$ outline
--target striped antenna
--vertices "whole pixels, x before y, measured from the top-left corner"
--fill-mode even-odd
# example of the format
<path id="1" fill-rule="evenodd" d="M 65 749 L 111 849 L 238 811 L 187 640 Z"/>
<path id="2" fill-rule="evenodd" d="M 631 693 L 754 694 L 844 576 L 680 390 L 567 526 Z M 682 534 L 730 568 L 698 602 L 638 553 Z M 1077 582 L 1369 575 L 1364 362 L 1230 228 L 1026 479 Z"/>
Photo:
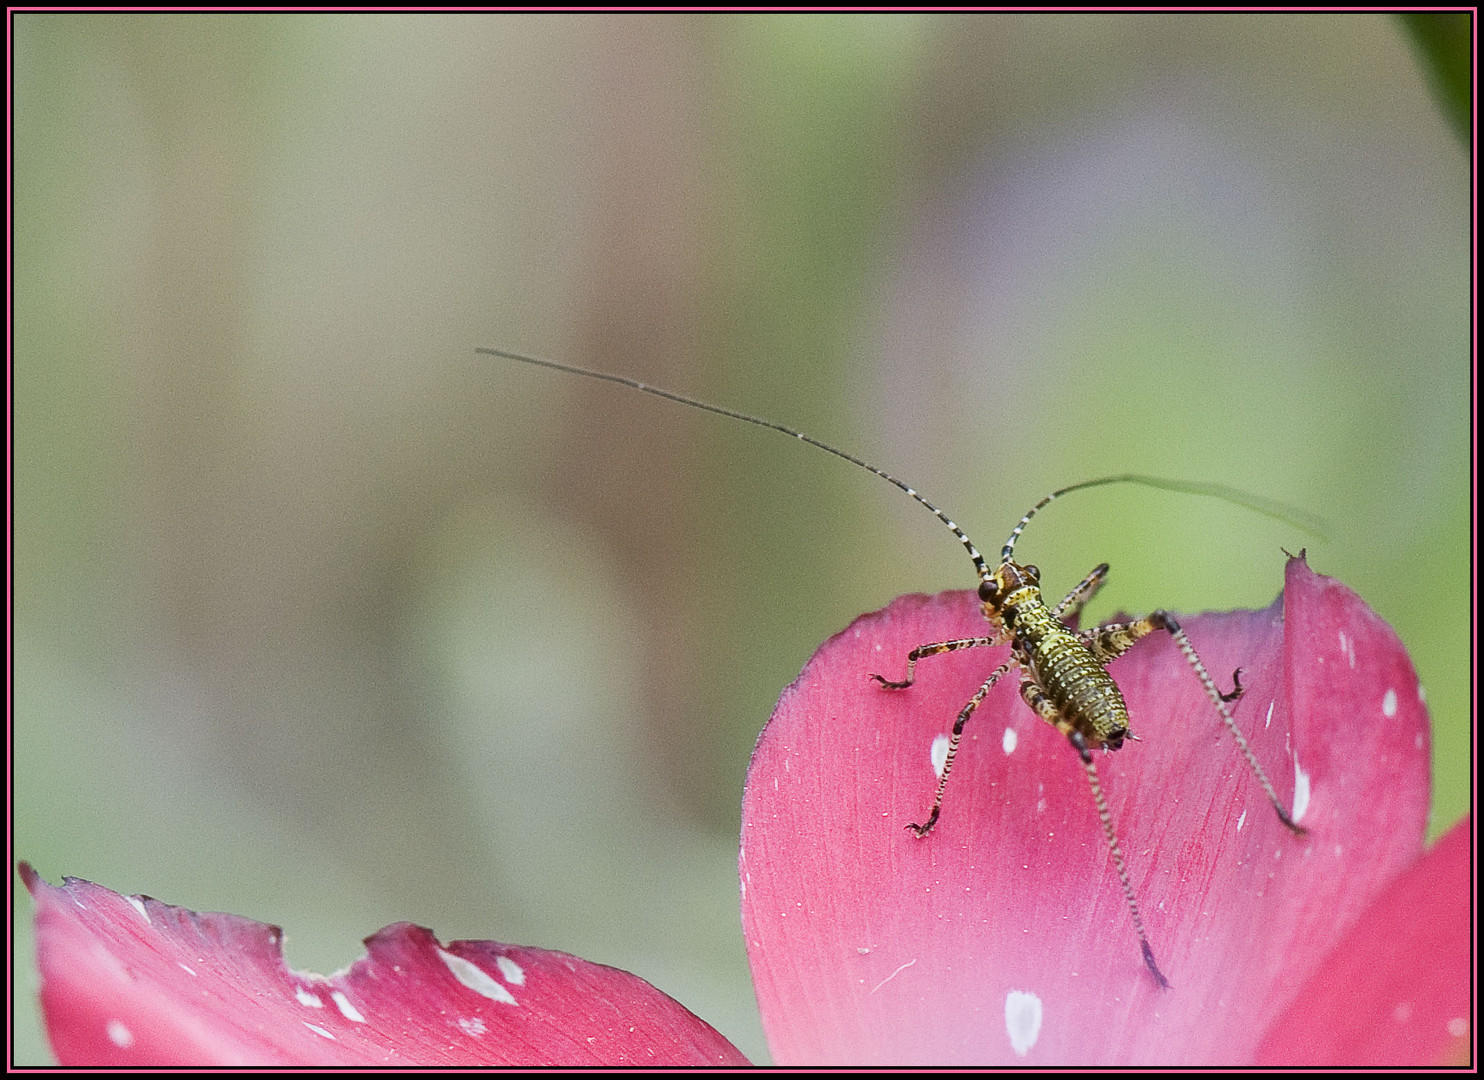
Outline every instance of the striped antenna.
<path id="1" fill-rule="evenodd" d="M 1224 485 L 1164 479 L 1140 474 L 1120 474 L 1081 482 L 1059 489 L 1044 497 L 1022 517 L 1008 538 L 1002 551 L 1002 563 L 1011 562 L 1016 542 L 1030 521 L 1042 508 L 1063 495 L 1083 489 L 1122 483 L 1134 484 L 1153 488 L 1216 498 L 1270 517 L 1320 538 L 1324 535 L 1321 522 L 1301 510 Z"/>
<path id="2" fill-rule="evenodd" d="M 477 353 L 623 385 L 661 398 L 779 432 L 809 444 L 861 468 L 889 482 L 927 509 L 952 531 L 967 550 L 982 581 L 988 581 L 992 575 L 984 559 L 965 532 L 940 509 L 903 481 L 858 457 L 790 427 L 655 387 L 634 379 L 493 348 L 479 347 Z M 1032 518 L 1048 504 L 1066 494 L 1083 489 L 1123 483 L 1216 498 L 1257 512 L 1322 538 L 1323 532 L 1317 520 L 1295 508 L 1223 485 L 1166 479 L 1138 474 L 1119 474 L 1075 483 L 1046 495 L 1020 519 L 1002 549 L 1001 564 L 1011 562 L 1015 545 Z"/>
<path id="3" fill-rule="evenodd" d="M 620 384 L 652 395 L 734 419 L 777 431 L 807 443 L 845 460 L 887 481 L 905 493 L 932 513 L 947 526 L 965 547 L 974 563 L 981 580 L 989 580 L 990 572 L 982 556 L 962 529 L 941 510 L 911 487 L 883 470 L 853 455 L 787 426 L 717 406 L 649 385 L 634 379 L 491 348 L 480 347 L 474 350 L 478 353 Z"/>

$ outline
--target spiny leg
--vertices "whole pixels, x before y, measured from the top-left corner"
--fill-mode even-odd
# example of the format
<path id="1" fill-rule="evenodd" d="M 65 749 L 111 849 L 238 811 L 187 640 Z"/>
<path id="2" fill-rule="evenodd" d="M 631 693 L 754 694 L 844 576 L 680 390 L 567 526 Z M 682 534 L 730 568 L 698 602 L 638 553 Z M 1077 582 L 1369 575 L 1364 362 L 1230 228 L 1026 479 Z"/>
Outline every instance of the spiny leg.
<path id="1" fill-rule="evenodd" d="M 1051 610 L 1052 617 L 1063 621 L 1067 621 L 1077 617 L 1086 603 L 1090 601 L 1104 583 L 1109 571 L 1109 564 L 1103 563 L 1094 568 L 1088 575 Z"/>
<path id="2" fill-rule="evenodd" d="M 905 689 L 913 684 L 915 667 L 918 660 L 924 657 L 969 648 L 1000 645 L 1005 643 L 1004 639 L 998 639 L 991 637 L 976 637 L 951 640 L 923 645 L 912 649 L 908 654 L 906 678 L 899 681 L 889 680 L 878 674 L 872 673 L 869 677 L 876 680 L 886 689 Z"/>
<path id="3" fill-rule="evenodd" d="M 1021 694 L 1029 706 L 1046 721 L 1066 735 L 1077 752 L 1087 774 L 1100 821 L 1110 850 L 1140 944 L 1143 958 L 1161 988 L 1170 986 L 1155 962 L 1132 886 L 1090 752 L 1084 736 L 1057 708 L 1055 704 L 1034 680 L 1028 677 L 1022 681 Z"/>
<path id="4" fill-rule="evenodd" d="M 1077 636 L 1085 643 L 1095 659 L 1105 666 L 1124 654 L 1135 644 L 1159 628 L 1151 617 L 1128 622 L 1107 624 L 1088 628 L 1077 632 Z"/>
<path id="5" fill-rule="evenodd" d="M 1144 619 L 1121 623 L 1114 623 L 1088 628 L 1076 633 L 1097 660 L 1105 666 L 1124 654 L 1138 641 L 1155 630 L 1167 628 L 1155 620 L 1155 614 Z M 1219 694 L 1222 701 L 1229 703 L 1240 699 L 1246 690 L 1239 681 L 1242 668 L 1238 667 L 1233 672 L 1234 689 L 1230 693 Z M 1173 618 L 1164 612 L 1155 612 L 1168 620 Z"/>
<path id="6" fill-rule="evenodd" d="M 1304 835 L 1308 831 L 1294 821 L 1279 799 L 1273 786 L 1268 779 L 1226 705 L 1227 698 L 1220 694 L 1204 665 L 1200 660 L 1184 632 L 1173 617 L 1162 611 L 1157 611 L 1148 616 L 1152 620 L 1158 618 L 1164 629 L 1168 630 L 1202 684 L 1208 696 L 1222 717 L 1223 721 L 1268 797 L 1281 821 L 1296 835 Z"/>
<path id="7" fill-rule="evenodd" d="M 1250 768 L 1264 790 L 1282 823 L 1297 835 L 1305 835 L 1308 831 L 1297 824 L 1278 798 L 1276 792 L 1227 707 L 1227 703 L 1240 697 L 1244 690 L 1240 683 L 1240 667 L 1234 673 L 1234 691 L 1224 695 L 1218 689 L 1177 620 L 1165 611 L 1157 610 L 1144 618 L 1127 623 L 1090 628 L 1078 635 L 1088 646 L 1093 655 L 1105 665 L 1124 653 L 1136 642 L 1156 630 L 1169 632 L 1202 685 Z"/>
<path id="8" fill-rule="evenodd" d="M 1133 922 L 1145 963 L 1161 988 L 1170 989 L 1170 984 L 1157 965 L 1150 945 L 1108 808 L 1100 784 L 1092 756 L 1081 733 L 1073 729 L 1067 736 L 1078 754 L 1088 778 L 1099 818 Z"/>
<path id="9" fill-rule="evenodd" d="M 943 767 L 936 790 L 933 804 L 927 820 L 922 825 L 911 823 L 905 826 L 920 838 L 926 836 L 934 826 L 939 818 L 946 785 L 967 720 L 998 680 L 1013 666 L 1018 662 L 1013 655 L 991 674 L 961 710 L 954 725 Z M 887 686 L 893 685 L 882 680 Z"/>

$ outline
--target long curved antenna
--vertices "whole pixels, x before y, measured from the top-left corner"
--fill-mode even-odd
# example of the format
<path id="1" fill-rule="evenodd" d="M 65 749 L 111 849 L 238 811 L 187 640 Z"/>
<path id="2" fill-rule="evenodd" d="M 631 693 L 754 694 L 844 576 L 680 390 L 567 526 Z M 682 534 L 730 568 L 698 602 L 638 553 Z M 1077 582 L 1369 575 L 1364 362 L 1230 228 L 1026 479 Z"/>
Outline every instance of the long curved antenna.
<path id="1" fill-rule="evenodd" d="M 710 404 L 649 385 L 634 379 L 492 348 L 481 347 L 474 350 L 478 353 L 620 384 L 646 393 L 758 426 L 775 430 L 800 440 L 845 460 L 882 478 L 904 492 L 932 513 L 947 526 L 965 547 L 974 563 L 981 580 L 989 580 L 990 572 L 982 556 L 964 531 L 941 510 L 908 485 L 874 465 L 799 431 L 777 423 Z"/>
<path id="2" fill-rule="evenodd" d="M 1032 518 L 1049 503 L 1066 494 L 1088 488 L 1123 483 L 1135 484 L 1148 487 L 1216 498 L 1267 516 L 1323 539 L 1322 523 L 1315 517 L 1288 505 L 1220 484 L 1173 480 L 1138 474 L 1120 474 L 1080 482 L 1060 489 L 1044 497 L 1023 516 L 1010 535 L 1002 551 L 1002 563 L 1011 561 L 1016 542 Z"/>

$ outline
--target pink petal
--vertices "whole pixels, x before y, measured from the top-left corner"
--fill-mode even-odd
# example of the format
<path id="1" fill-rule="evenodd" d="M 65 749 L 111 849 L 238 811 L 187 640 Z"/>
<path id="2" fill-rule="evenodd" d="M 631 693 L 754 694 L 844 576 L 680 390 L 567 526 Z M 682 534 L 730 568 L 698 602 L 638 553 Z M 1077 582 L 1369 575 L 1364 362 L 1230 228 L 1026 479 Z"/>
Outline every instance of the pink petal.
<path id="1" fill-rule="evenodd" d="M 1467 1063 L 1471 1016 L 1470 893 L 1471 819 L 1464 819 L 1378 895 L 1357 924 L 1306 983 L 1286 1013 L 1265 1035 L 1255 1057 L 1259 1064 L 1354 1066 L 1430 1066 Z"/>
<path id="2" fill-rule="evenodd" d="M 75 877 L 51 887 L 23 862 L 20 872 L 35 901 L 42 1005 L 54 1053 L 63 1066 L 392 1065 L 739 1065 L 747 1062 L 719 1033 L 635 975 L 557 952 L 481 941 L 459 941 L 441 947 L 431 931 L 408 923 L 392 924 L 366 940 L 367 956 L 336 977 L 290 972 L 283 963 L 280 929 L 237 916 L 189 911 L 146 897 L 125 897 Z"/>
<path id="3" fill-rule="evenodd" d="M 902 827 L 925 818 L 936 782 L 930 748 L 1007 649 L 978 649 L 926 658 L 911 689 L 887 692 L 866 679 L 871 671 L 899 678 L 911 646 L 985 632 L 972 593 L 910 596 L 861 619 L 825 644 L 784 694 L 755 751 L 744 796 L 742 871 L 744 930 L 766 1032 L 778 1063 L 888 1064 L 1237 1064 L 1250 1061 L 1259 1039 L 1382 887 L 1420 853 L 1428 799 L 1428 724 L 1413 670 L 1395 635 L 1349 590 L 1294 559 L 1287 568 L 1285 595 L 1268 610 L 1182 618 L 1190 638 L 1223 688 L 1240 664 L 1247 693 L 1233 710 L 1286 806 L 1306 784 L 1308 837 L 1295 838 L 1282 826 L 1172 641 L 1158 633 L 1112 665 L 1141 741 L 1095 757 L 1155 954 L 1174 988 L 1160 991 L 1145 968 L 1081 766 L 1065 739 L 1024 706 L 1014 678 L 996 685 L 967 727 L 936 831 L 920 841 Z"/>

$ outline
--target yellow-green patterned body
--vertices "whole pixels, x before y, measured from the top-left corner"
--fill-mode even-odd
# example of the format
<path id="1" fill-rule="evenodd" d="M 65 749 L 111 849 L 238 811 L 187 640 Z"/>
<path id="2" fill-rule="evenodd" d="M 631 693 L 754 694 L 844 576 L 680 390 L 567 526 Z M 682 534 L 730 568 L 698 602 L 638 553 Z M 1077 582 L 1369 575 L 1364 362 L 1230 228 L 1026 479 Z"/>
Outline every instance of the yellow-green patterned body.
<path id="1" fill-rule="evenodd" d="M 1018 664 L 1024 671 L 1021 693 L 1033 709 L 1065 735 L 1077 730 L 1089 746 L 1096 744 L 1117 750 L 1128 735 L 1128 714 L 1124 696 L 1086 640 L 1069 630 L 1045 605 L 1039 587 L 1039 570 L 1034 566 L 1009 561 L 1001 564 L 978 589 L 986 619 L 1011 642 Z"/>

